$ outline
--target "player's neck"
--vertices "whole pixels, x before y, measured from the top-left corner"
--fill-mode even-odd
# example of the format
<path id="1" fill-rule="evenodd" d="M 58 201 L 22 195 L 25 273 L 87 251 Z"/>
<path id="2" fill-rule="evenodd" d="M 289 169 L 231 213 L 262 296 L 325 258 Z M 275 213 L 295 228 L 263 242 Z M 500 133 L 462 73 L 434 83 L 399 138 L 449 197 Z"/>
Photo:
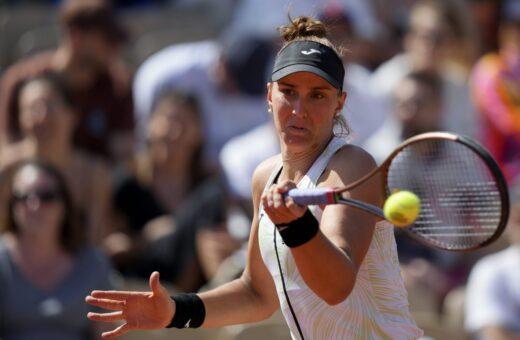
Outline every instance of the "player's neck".
<path id="1" fill-rule="evenodd" d="M 308 171 L 327 146 L 329 141 L 325 142 L 320 145 L 317 144 L 311 148 L 307 148 L 302 151 L 292 151 L 288 148 L 282 148 L 282 155 L 283 169 L 279 180 L 291 180 L 297 183 Z"/>

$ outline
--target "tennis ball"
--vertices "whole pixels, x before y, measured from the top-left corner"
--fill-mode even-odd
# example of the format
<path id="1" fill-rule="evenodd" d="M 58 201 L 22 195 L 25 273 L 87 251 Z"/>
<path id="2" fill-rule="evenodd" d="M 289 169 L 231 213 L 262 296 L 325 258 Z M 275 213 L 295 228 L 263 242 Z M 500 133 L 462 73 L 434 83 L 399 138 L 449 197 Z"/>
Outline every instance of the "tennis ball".
<path id="1" fill-rule="evenodd" d="M 412 224 L 418 216 L 420 211 L 420 200 L 417 195 L 409 191 L 399 191 L 389 196 L 385 202 L 383 210 L 386 219 L 394 225 L 398 227 L 403 227 Z"/>

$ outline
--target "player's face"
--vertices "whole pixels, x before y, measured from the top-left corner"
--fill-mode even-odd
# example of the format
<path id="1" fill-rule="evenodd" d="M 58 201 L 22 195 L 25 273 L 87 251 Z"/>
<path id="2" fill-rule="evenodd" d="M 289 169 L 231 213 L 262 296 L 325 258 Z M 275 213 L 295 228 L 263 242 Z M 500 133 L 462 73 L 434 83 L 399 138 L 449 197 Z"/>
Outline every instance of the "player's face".
<path id="1" fill-rule="evenodd" d="M 341 93 L 324 79 L 312 73 L 306 72 L 296 72 L 268 85 L 268 102 L 272 109 L 274 122 L 282 143 L 288 146 L 302 148 L 319 148 L 330 139 L 333 133 L 334 116 L 340 113 L 346 98 L 345 93 Z"/>

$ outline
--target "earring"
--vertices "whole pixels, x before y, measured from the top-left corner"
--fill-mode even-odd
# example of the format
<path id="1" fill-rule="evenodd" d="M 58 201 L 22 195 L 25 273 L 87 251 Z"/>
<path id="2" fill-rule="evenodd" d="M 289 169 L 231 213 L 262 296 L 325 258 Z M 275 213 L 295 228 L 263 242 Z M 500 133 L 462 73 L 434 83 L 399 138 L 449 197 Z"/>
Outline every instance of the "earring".
<path id="1" fill-rule="evenodd" d="M 270 105 L 268 108 L 268 112 L 272 113 L 270 112 L 272 112 L 272 108 Z"/>

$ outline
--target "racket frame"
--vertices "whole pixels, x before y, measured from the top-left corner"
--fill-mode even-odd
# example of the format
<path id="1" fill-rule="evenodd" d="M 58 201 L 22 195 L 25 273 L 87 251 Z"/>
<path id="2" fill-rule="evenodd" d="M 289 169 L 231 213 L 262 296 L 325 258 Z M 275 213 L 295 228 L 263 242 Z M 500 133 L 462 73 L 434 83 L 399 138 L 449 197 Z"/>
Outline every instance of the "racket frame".
<path id="1" fill-rule="evenodd" d="M 363 184 L 376 175 L 381 175 L 381 190 L 386 198 L 391 193 L 387 183 L 389 168 L 394 158 L 405 148 L 422 140 L 429 139 L 439 139 L 450 140 L 461 144 L 469 148 L 478 156 L 479 156 L 488 167 L 497 185 L 500 194 L 501 202 L 501 216 L 497 227 L 492 236 L 482 242 L 471 247 L 461 248 L 443 246 L 418 235 L 413 232 L 413 223 L 408 227 L 402 227 L 403 230 L 417 241 L 428 246 L 444 250 L 463 252 L 481 248 L 495 241 L 501 235 L 507 224 L 510 205 L 507 185 L 502 173 L 497 163 L 483 147 L 470 138 L 452 133 L 448 132 L 436 132 L 438 131 L 419 134 L 406 140 L 395 149 L 390 154 L 381 164 L 362 177 L 344 187 L 338 188 L 321 188 L 327 191 L 327 204 L 334 204 L 343 203 L 369 212 L 385 220 L 384 214 L 381 208 L 373 205 L 343 196 L 342 194 Z"/>

